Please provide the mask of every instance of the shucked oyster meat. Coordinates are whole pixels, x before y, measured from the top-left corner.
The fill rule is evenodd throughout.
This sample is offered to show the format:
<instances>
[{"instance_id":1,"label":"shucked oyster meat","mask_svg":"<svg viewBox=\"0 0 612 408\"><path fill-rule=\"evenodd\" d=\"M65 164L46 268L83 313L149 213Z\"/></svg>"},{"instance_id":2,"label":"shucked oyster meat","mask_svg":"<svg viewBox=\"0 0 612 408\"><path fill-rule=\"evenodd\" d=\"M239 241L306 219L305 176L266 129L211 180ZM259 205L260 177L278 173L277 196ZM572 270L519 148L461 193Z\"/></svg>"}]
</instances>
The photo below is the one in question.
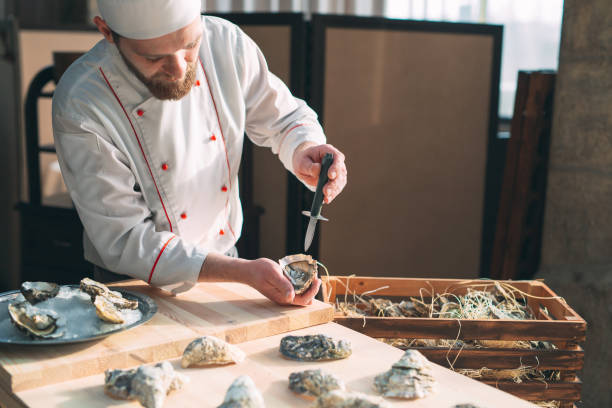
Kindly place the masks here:
<instances>
[{"instance_id":1,"label":"shucked oyster meat","mask_svg":"<svg viewBox=\"0 0 612 408\"><path fill-rule=\"evenodd\" d=\"M294 288L295 294L301 294L308 290L317 274L317 262L309 255L298 254L286 256L278 261L285 275L287 276Z\"/></svg>"},{"instance_id":2,"label":"shucked oyster meat","mask_svg":"<svg viewBox=\"0 0 612 408\"><path fill-rule=\"evenodd\" d=\"M341 359L345 358L351 355L351 343L345 340L335 340L322 334L316 335L294 336L286 336L281 339L280 346L280 352L285 356L291 359L301 361L315 361Z\"/></svg>"},{"instance_id":3,"label":"shucked oyster meat","mask_svg":"<svg viewBox=\"0 0 612 408\"><path fill-rule=\"evenodd\" d=\"M83 278L80 283L80 289L84 292L90 295L92 302L95 302L96 296L103 296L113 303L114 306L120 309L138 309L138 300L131 300L123 298L122 294L116 291L112 291L105 285L89 278Z\"/></svg>"},{"instance_id":4,"label":"shucked oyster meat","mask_svg":"<svg viewBox=\"0 0 612 408\"><path fill-rule=\"evenodd\" d=\"M22 283L20 290L23 295L28 302L33 305L39 302L55 297L59 292L60 286L54 283L44 282L31 282L27 281Z\"/></svg>"},{"instance_id":5,"label":"shucked oyster meat","mask_svg":"<svg viewBox=\"0 0 612 408\"><path fill-rule=\"evenodd\" d=\"M186 347L183 354L181 364L183 368L194 366L199 366L236 363L242 362L245 358L244 352L237 347L226 342L218 338L211 336L205 336L194 340Z\"/></svg>"},{"instance_id":6,"label":"shucked oyster meat","mask_svg":"<svg viewBox=\"0 0 612 408\"><path fill-rule=\"evenodd\" d=\"M108 395L114 398L132 400L138 400L145 408L161 408L165 400L167 394L182 387L189 379L185 376L179 373L175 372L171 364L165 361L152 366L141 366L137 368L126 370L106 370L104 390Z\"/></svg>"},{"instance_id":7,"label":"shucked oyster meat","mask_svg":"<svg viewBox=\"0 0 612 408\"><path fill-rule=\"evenodd\" d=\"M336 389L345 390L345 386L344 382L332 374L326 373L319 369L314 370L307 370L299 372L291 373L289 377L289 388L294 392L302 396L309 398L314 398Z\"/></svg>"},{"instance_id":8,"label":"shucked oyster meat","mask_svg":"<svg viewBox=\"0 0 612 408\"><path fill-rule=\"evenodd\" d=\"M423 398L433 393L435 388L435 381L430 371L431 365L427 359L419 352L415 350L407 350L400 360L393 364L390 370L380 374L375 377L374 384L377 391L386 397L391 397L409 399Z\"/></svg>"},{"instance_id":9,"label":"shucked oyster meat","mask_svg":"<svg viewBox=\"0 0 612 408\"><path fill-rule=\"evenodd\" d=\"M250 377L246 375L242 375L234 380L234 381L227 390L223 403L217 407L219 408L265 408L263 397L255 385Z\"/></svg>"},{"instance_id":10,"label":"shucked oyster meat","mask_svg":"<svg viewBox=\"0 0 612 408\"><path fill-rule=\"evenodd\" d=\"M349 392L341 390L334 390L318 397L312 408L388 408L389 404L382 399L357 392Z\"/></svg>"},{"instance_id":11,"label":"shucked oyster meat","mask_svg":"<svg viewBox=\"0 0 612 408\"><path fill-rule=\"evenodd\" d=\"M96 309L96 313L99 318L107 322L117 324L122 324L125 320L119 309L116 308L113 303L103 296L96 296L93 303Z\"/></svg>"},{"instance_id":12,"label":"shucked oyster meat","mask_svg":"<svg viewBox=\"0 0 612 408\"><path fill-rule=\"evenodd\" d=\"M48 339L61 337L64 333L58 330L59 322L59 315L55 312L48 310L43 310L31 305L26 301L8 304L8 311L11 320L17 328L36 338L41 338Z\"/></svg>"}]
</instances>

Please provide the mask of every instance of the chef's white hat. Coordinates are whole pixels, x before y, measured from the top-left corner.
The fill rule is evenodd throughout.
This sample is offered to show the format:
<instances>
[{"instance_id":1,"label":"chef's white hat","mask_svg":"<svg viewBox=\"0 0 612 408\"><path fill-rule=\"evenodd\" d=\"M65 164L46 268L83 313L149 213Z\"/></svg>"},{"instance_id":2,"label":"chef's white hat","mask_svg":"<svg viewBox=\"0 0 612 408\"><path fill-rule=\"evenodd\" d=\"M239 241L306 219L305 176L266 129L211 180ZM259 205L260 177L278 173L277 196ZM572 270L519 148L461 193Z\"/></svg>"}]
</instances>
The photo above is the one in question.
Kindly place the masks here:
<instances>
[{"instance_id":1,"label":"chef's white hat","mask_svg":"<svg viewBox=\"0 0 612 408\"><path fill-rule=\"evenodd\" d=\"M112 30L124 37L132 39L147 39L156 38L178 30L190 24L200 14L201 6L201 0L97 0L98 6L101 16Z\"/></svg>"}]
</instances>

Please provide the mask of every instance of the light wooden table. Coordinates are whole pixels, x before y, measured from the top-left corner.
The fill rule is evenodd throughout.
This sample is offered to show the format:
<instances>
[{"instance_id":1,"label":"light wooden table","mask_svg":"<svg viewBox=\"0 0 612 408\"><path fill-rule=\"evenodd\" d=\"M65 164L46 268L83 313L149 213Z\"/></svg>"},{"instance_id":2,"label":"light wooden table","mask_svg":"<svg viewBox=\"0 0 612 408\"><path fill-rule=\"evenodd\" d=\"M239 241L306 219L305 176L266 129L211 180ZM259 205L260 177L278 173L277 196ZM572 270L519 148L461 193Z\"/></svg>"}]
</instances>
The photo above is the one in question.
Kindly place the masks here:
<instances>
[{"instance_id":1,"label":"light wooden table","mask_svg":"<svg viewBox=\"0 0 612 408\"><path fill-rule=\"evenodd\" d=\"M374 394L372 383L374 376L386 370L403 355L402 351L383 343L334 323L320 325L290 332L296 335L324 333L333 337L351 340L353 353L348 359L318 363L293 361L283 358L278 351L280 339L288 333L242 343L238 345L248 356L242 364L211 368L199 368L181 369L179 359L170 360L178 371L191 378L185 388L169 395L164 407L216 407L221 403L227 388L238 375L249 374L263 395L267 407L308 407L310 402L297 397L287 387L289 373L306 369L321 368L342 378L351 390ZM536 407L530 403L434 364L433 373L438 382L438 389L435 394L421 400L409 401L386 399L393 406L450 408L459 403L472 403L483 408L509 408ZM0 396L7 408L38 407L59 407L68 408L120 406L125 407L139 407L138 402L116 401L103 394L103 373L84 378Z\"/></svg>"}]
</instances>

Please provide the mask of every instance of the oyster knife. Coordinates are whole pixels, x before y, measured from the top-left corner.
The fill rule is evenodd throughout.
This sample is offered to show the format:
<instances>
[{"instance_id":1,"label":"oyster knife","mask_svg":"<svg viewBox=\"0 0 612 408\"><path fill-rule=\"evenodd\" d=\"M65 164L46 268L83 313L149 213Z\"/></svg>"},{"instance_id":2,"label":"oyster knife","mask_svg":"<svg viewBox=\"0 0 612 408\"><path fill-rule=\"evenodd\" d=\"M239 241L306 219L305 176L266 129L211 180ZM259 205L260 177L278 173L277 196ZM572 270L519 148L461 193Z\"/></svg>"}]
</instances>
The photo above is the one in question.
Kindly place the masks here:
<instances>
[{"instance_id":1,"label":"oyster knife","mask_svg":"<svg viewBox=\"0 0 612 408\"><path fill-rule=\"evenodd\" d=\"M302 213L310 218L305 237L304 246L305 253L310 247L314 234L316 226L318 220L329 221L320 215L323 202L323 187L328 181L328 170L332 163L334 158L332 153L326 153L322 159L321 168L315 193L310 212L304 210Z\"/></svg>"}]
</instances>

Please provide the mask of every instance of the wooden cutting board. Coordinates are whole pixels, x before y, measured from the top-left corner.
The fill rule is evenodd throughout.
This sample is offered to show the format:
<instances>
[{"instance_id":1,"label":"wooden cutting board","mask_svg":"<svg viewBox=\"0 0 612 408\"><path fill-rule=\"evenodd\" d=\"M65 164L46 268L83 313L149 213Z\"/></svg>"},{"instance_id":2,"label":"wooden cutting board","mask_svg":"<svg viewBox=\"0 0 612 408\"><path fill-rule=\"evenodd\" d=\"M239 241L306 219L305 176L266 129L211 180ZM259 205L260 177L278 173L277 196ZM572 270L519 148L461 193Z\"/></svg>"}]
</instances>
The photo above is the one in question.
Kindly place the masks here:
<instances>
[{"instance_id":1,"label":"wooden cutting board","mask_svg":"<svg viewBox=\"0 0 612 408\"><path fill-rule=\"evenodd\" d=\"M287 387L289 373L318 368L334 374L344 381L349 389L374 395L372 384L374 376L389 369L392 364L400 358L403 351L334 323L328 324L297 330L290 334L298 335L323 333L335 338L348 340L352 343L353 354L347 359L324 362L298 362L283 358L278 351L280 340L284 334L247 342L239 345L248 357L241 364L209 368L195 368L181 369L179 359L170 360L175 369L191 379L184 388L169 395L163 408L186 408L217 407L222 401L228 387L237 376L246 374L251 377L262 394L267 408L294 408L309 407L311 403L295 396ZM423 399L412 401L385 399L392 407L431 408L451 408L460 403L471 403L481 407L512 408L527 408L536 406L496 389L434 364L432 371L437 383L437 392ZM138 408L140 403L114 400L103 394L104 375L100 374L94 376L20 392L5 401L7 408L41 408L58 407L67 408L120 406Z\"/></svg>"},{"instance_id":2,"label":"wooden cutting board","mask_svg":"<svg viewBox=\"0 0 612 408\"><path fill-rule=\"evenodd\" d=\"M149 322L127 331L111 335L102 340L62 346L3 346L0 350L0 387L10 393L101 373L108 368L121 368L178 357L190 341L202 335L213 335L232 343L239 343L328 322L333 319L333 306L314 300L312 305L306 307L280 306L270 301L254 289L246 285L235 283L202 283L185 293L175 296L137 280L129 280L112 286L149 295L158 306L158 312Z\"/></svg>"}]
</instances>

